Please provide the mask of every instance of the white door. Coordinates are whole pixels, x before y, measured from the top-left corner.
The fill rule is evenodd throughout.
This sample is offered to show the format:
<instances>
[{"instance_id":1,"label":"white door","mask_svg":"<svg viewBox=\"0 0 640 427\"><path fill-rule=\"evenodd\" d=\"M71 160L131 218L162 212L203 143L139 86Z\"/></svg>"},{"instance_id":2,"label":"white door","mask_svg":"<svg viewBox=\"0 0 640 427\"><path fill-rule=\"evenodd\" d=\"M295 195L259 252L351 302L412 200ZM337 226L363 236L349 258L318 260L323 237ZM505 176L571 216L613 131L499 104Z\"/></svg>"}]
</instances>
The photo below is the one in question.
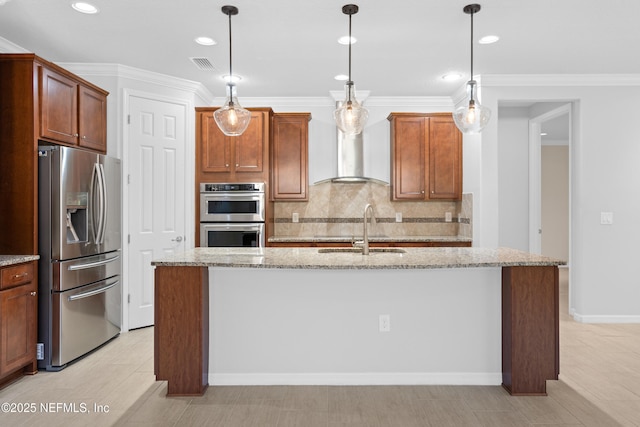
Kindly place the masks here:
<instances>
[{"instance_id":1,"label":"white door","mask_svg":"<svg viewBox=\"0 0 640 427\"><path fill-rule=\"evenodd\" d=\"M185 224L185 187L186 107L183 105L135 96L129 96L128 150L129 232L130 237L128 261L129 269L128 279L129 297L129 329L152 325L154 321L154 272L150 262L171 253L184 250Z\"/></svg>"}]
</instances>

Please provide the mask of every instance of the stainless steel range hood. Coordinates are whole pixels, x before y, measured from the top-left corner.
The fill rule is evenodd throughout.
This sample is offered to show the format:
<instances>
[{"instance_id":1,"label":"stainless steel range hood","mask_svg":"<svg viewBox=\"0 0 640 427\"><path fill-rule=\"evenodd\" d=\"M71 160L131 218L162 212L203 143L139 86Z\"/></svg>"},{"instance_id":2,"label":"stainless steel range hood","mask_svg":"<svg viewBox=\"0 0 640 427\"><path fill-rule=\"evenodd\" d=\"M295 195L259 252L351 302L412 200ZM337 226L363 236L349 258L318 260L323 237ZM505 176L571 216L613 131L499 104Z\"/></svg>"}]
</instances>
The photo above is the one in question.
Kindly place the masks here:
<instances>
[{"instance_id":1,"label":"stainless steel range hood","mask_svg":"<svg viewBox=\"0 0 640 427\"><path fill-rule=\"evenodd\" d=\"M372 182L388 186L388 182L377 179L364 176L363 159L363 154L364 148L363 133L355 135L347 135L336 127L337 135L337 157L338 169L336 177L326 179L313 183L320 184L328 182L339 183L361 183ZM341 106L341 102L337 102L337 107Z\"/></svg>"}]
</instances>

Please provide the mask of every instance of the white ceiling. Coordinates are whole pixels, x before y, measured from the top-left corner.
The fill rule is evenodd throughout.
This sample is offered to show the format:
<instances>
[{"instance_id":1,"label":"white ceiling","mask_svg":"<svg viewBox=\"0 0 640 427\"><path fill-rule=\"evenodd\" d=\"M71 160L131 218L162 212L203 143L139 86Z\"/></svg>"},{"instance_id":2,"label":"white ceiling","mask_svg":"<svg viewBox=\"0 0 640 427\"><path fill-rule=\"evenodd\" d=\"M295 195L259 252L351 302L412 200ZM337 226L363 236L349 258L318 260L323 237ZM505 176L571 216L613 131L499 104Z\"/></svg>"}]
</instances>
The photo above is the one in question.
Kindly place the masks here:
<instances>
[{"instance_id":1,"label":"white ceiling","mask_svg":"<svg viewBox=\"0 0 640 427\"><path fill-rule=\"evenodd\" d=\"M337 38L348 33L348 17L340 11L346 0L215 0L89 0L101 10L96 16L76 13L70 6L71 0L0 0L0 36L51 61L61 62L116 63L204 83L215 96L224 96L224 83L219 76L228 73L228 19L220 10L225 3L237 6L240 13L232 18L233 34L234 72L244 77L238 85L238 97L291 96L327 96L329 91L342 90L343 83L333 80L336 74L347 73L347 47L337 43ZM475 74L581 74L640 73L640 27L636 24L640 13L640 0L481 0L482 10L474 17L476 39L487 34L497 34L502 38L494 45L475 45ZM469 44L470 18L461 11L469 0L363 0L358 2L361 11L353 17L353 35L359 40L353 47L353 78L359 90L370 90L372 96L448 96L460 88L469 77ZM188 57L206 57L216 66L216 71L200 71ZM462 71L464 80L452 83L442 81L441 76L450 71ZM219 42L214 46L198 46L193 39L206 34Z\"/></svg>"}]
</instances>

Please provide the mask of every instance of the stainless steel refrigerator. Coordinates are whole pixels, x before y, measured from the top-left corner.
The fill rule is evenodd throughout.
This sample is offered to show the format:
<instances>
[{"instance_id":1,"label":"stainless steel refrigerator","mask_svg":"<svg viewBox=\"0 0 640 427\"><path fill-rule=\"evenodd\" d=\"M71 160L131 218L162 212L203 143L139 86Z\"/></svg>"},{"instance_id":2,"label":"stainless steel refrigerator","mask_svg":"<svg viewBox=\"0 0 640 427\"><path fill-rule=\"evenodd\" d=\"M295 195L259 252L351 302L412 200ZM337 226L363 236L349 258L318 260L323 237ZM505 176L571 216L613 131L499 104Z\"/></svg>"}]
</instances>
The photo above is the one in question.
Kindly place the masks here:
<instances>
[{"instance_id":1,"label":"stainless steel refrigerator","mask_svg":"<svg viewBox=\"0 0 640 427\"><path fill-rule=\"evenodd\" d=\"M59 370L71 362L105 343L120 333L122 312L121 267L121 160L83 150L58 146L40 146L39 151L39 276L38 365L40 369Z\"/></svg>"}]
</instances>

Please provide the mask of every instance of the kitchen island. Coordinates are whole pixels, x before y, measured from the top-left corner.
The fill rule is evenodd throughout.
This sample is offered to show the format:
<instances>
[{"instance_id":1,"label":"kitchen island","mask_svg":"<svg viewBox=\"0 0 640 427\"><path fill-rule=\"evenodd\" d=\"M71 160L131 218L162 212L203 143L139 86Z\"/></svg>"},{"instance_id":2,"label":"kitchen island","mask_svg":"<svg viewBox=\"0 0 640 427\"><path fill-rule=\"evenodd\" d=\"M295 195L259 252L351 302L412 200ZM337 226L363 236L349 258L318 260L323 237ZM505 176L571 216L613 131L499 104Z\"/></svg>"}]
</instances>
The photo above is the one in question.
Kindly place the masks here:
<instances>
[{"instance_id":1,"label":"kitchen island","mask_svg":"<svg viewBox=\"0 0 640 427\"><path fill-rule=\"evenodd\" d=\"M546 395L546 380L557 379L559 371L558 332L558 266L565 262L509 249L455 248L391 248L365 256L347 249L315 248L199 248L151 262L155 267L155 379L168 381L168 395L201 395L209 384L501 384L513 395ZM390 332L378 332L378 315L389 315L392 327L383 324Z\"/></svg>"}]
</instances>

